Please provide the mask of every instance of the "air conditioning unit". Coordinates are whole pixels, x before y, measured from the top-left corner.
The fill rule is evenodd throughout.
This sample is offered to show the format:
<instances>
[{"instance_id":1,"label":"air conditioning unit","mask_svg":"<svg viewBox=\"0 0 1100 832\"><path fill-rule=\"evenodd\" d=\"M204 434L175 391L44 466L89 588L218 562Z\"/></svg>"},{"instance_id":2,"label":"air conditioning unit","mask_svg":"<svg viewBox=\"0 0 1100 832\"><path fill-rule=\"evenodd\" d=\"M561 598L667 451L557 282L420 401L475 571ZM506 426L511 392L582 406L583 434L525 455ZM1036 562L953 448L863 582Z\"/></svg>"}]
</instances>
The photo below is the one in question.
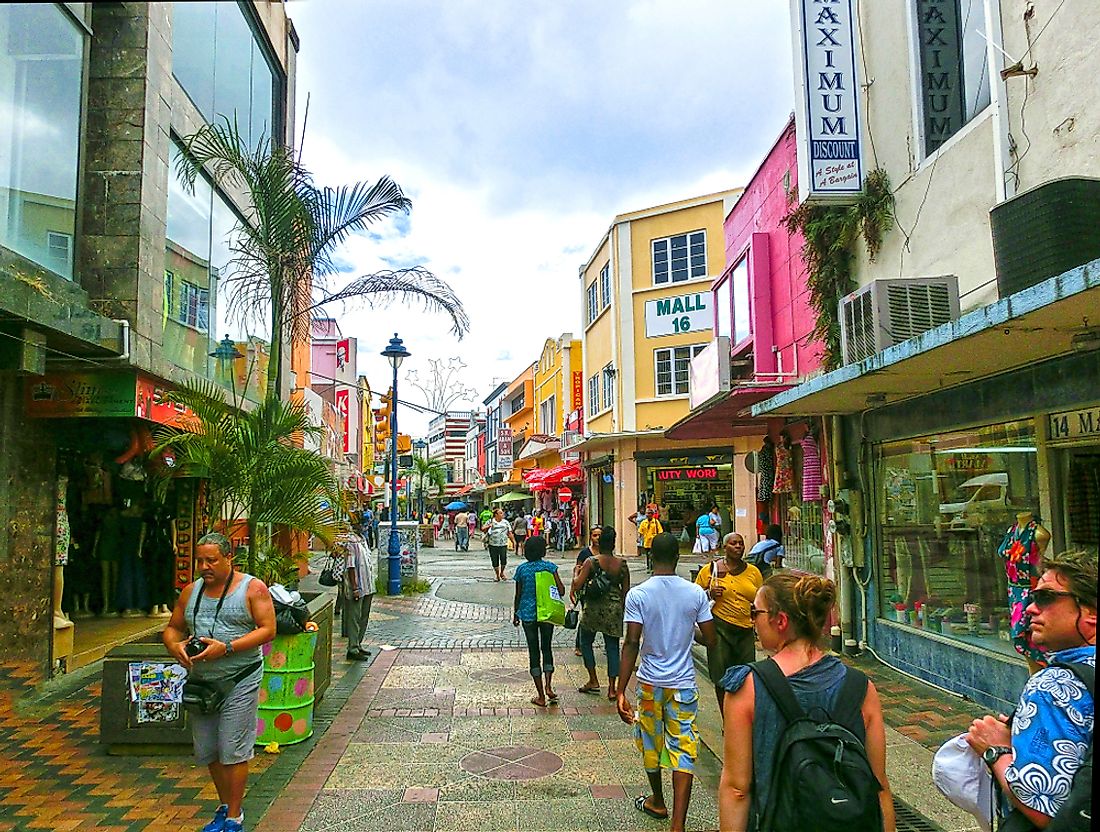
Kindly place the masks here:
<instances>
[{"instance_id":1,"label":"air conditioning unit","mask_svg":"<svg viewBox=\"0 0 1100 832\"><path fill-rule=\"evenodd\" d=\"M954 274L936 277L887 279L876 280L843 298L839 305L843 364L861 361L892 346L957 318L960 313L958 279Z\"/></svg>"},{"instance_id":2,"label":"air conditioning unit","mask_svg":"<svg viewBox=\"0 0 1100 832\"><path fill-rule=\"evenodd\" d=\"M571 430L565 430L562 435L561 442L561 451L560 456L564 462L577 462L580 458L580 452L567 450L569 447L579 442L583 437L579 431Z\"/></svg>"}]
</instances>

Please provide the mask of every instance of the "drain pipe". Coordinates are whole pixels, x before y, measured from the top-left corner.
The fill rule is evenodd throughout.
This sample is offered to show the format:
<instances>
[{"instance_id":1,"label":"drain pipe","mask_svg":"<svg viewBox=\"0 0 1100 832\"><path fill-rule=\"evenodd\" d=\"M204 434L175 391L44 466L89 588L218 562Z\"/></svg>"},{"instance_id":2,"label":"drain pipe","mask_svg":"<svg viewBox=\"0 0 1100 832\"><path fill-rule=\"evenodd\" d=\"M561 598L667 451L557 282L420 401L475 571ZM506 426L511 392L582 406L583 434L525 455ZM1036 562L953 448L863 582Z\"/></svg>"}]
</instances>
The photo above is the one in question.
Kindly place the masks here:
<instances>
[{"instance_id":1,"label":"drain pipe","mask_svg":"<svg viewBox=\"0 0 1100 832\"><path fill-rule=\"evenodd\" d=\"M853 615L850 567L852 548L855 544L855 527L853 522L851 533L847 537L832 531L834 571L838 585L838 604L840 611L840 624L839 633L833 634L834 643L838 639L844 644L852 643ZM829 423L830 452L829 452L831 491L835 500L843 479L843 442L839 416L828 416ZM847 546L848 556L843 555Z\"/></svg>"}]
</instances>

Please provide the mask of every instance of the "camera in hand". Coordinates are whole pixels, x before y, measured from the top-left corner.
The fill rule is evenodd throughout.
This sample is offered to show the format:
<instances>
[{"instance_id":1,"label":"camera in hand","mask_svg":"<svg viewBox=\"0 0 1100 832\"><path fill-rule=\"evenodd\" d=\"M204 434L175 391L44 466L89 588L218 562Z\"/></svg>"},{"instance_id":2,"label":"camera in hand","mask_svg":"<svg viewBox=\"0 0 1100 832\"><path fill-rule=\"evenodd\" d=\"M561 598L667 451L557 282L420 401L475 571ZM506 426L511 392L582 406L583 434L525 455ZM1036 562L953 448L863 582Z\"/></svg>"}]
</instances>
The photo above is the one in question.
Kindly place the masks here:
<instances>
[{"instance_id":1,"label":"camera in hand","mask_svg":"<svg viewBox=\"0 0 1100 832\"><path fill-rule=\"evenodd\" d=\"M192 658L203 652L207 646L202 640L197 637L193 637L185 644L185 653Z\"/></svg>"}]
</instances>

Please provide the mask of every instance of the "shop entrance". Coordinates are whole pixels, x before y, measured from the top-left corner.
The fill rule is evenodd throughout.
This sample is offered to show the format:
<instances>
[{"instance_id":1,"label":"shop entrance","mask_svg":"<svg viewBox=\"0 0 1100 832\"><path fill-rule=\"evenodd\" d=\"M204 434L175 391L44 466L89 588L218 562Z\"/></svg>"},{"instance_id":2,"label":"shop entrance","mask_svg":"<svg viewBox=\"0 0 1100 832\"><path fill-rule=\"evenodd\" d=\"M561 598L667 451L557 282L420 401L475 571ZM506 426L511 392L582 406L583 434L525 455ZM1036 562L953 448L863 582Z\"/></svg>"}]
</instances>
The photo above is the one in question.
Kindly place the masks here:
<instances>
[{"instance_id":1,"label":"shop entrance","mask_svg":"<svg viewBox=\"0 0 1100 832\"><path fill-rule=\"evenodd\" d=\"M1055 531L1056 541L1062 549L1084 549L1095 553L1100 551L1100 444L1080 447L1066 448L1058 451L1057 498L1054 513L1057 517Z\"/></svg>"},{"instance_id":2,"label":"shop entrance","mask_svg":"<svg viewBox=\"0 0 1100 832\"><path fill-rule=\"evenodd\" d=\"M686 543L683 534L687 530L687 537L694 539L696 519L717 504L722 521L722 534L732 529L730 513L733 491L732 462L710 465L657 465L641 469L641 478L646 484L646 491L641 495L640 506L655 502L660 508L666 531L671 532Z\"/></svg>"}]
</instances>

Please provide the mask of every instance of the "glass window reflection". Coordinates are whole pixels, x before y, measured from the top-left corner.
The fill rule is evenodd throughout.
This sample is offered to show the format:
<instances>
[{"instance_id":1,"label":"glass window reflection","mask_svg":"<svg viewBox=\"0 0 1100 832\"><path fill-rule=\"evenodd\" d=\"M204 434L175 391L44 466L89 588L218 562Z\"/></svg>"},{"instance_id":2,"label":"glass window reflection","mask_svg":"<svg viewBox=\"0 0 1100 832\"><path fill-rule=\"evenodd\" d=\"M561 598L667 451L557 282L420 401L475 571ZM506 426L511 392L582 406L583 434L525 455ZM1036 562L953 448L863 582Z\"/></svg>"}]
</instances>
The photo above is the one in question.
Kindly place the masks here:
<instances>
[{"instance_id":1,"label":"glass window reflection","mask_svg":"<svg viewBox=\"0 0 1100 832\"><path fill-rule=\"evenodd\" d=\"M0 4L0 244L68 279L72 279L84 37L54 4Z\"/></svg>"}]
</instances>

